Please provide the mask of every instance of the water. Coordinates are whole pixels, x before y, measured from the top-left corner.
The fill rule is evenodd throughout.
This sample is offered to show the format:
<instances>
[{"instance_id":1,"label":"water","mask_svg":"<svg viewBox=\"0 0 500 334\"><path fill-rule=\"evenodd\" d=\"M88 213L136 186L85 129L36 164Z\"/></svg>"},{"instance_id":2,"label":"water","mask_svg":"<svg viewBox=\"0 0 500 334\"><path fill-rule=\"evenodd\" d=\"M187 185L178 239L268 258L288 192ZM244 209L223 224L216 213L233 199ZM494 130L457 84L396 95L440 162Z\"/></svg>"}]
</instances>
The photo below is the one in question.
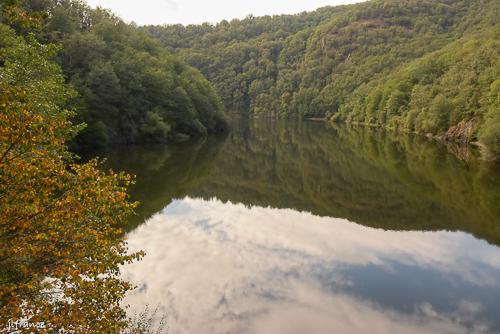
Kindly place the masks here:
<instances>
[{"instance_id":1,"label":"water","mask_svg":"<svg viewBox=\"0 0 500 334\"><path fill-rule=\"evenodd\" d=\"M166 316L170 333L500 333L500 170L498 165L480 161L475 151L468 148L440 145L418 137L403 136L365 128L335 127L324 123L255 121L237 123L227 137L169 146L129 147L101 153L114 168L137 174L133 197L143 203L127 228L130 248L148 252L142 261L124 268L123 275L139 287L126 298L132 310L141 310L148 304Z\"/></svg>"}]
</instances>

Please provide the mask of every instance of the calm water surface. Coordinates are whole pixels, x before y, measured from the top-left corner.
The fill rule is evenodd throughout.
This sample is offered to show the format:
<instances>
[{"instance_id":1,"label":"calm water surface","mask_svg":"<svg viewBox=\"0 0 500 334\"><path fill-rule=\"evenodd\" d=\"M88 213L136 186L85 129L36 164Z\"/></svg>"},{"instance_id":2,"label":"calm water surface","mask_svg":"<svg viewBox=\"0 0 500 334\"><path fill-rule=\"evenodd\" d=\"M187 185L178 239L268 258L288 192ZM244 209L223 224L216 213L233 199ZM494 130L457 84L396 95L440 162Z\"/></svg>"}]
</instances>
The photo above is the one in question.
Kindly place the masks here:
<instances>
[{"instance_id":1,"label":"calm water surface","mask_svg":"<svg viewBox=\"0 0 500 334\"><path fill-rule=\"evenodd\" d=\"M332 126L321 123L251 121L238 123L227 137L163 147L129 147L101 153L114 168L138 174L133 196L143 203L128 226L130 249L147 251L144 260L124 268L123 275L139 287L127 298L132 310L141 310L148 304L166 314L170 333L500 333L500 166L478 161L475 151L436 144L423 139L395 135L373 130Z\"/></svg>"}]
</instances>

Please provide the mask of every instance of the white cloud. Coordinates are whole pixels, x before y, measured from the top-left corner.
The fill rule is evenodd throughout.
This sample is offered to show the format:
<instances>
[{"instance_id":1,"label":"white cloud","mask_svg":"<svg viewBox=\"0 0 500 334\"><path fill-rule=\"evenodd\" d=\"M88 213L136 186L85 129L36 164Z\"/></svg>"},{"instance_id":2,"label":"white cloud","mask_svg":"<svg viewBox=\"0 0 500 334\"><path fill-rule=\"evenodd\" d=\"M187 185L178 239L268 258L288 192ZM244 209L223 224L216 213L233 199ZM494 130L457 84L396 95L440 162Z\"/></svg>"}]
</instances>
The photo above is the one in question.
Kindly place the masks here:
<instances>
[{"instance_id":1,"label":"white cloud","mask_svg":"<svg viewBox=\"0 0 500 334\"><path fill-rule=\"evenodd\" d=\"M187 198L175 202L129 235L131 250L145 249L148 254L142 261L124 268L124 277L139 285L141 289L132 293L127 300L134 308L159 304L168 317L170 327L174 332L185 333L209 332L214 333L287 333L303 326L299 332L329 333L333 332L366 333L459 333L471 330L463 327L462 320L475 325L472 332L484 330L487 326L477 322L476 316L481 314L483 307L478 300L457 299L454 312L443 314L433 309L433 305L417 303L413 313L404 313L385 307L376 300L349 293L356 288L343 269L373 266L387 272L402 270L398 266L403 265L419 268L427 274L449 277L450 285L466 284L498 292L500 288L500 256L497 248L464 233L442 232L406 232L386 231L364 227L341 219L323 218L286 209L281 210L248 206ZM328 287L316 275L328 268Z\"/></svg>"},{"instance_id":2,"label":"white cloud","mask_svg":"<svg viewBox=\"0 0 500 334\"><path fill-rule=\"evenodd\" d=\"M164 0L169 8L172 10L177 11L178 9L178 3L176 1L172 0Z\"/></svg>"}]
</instances>

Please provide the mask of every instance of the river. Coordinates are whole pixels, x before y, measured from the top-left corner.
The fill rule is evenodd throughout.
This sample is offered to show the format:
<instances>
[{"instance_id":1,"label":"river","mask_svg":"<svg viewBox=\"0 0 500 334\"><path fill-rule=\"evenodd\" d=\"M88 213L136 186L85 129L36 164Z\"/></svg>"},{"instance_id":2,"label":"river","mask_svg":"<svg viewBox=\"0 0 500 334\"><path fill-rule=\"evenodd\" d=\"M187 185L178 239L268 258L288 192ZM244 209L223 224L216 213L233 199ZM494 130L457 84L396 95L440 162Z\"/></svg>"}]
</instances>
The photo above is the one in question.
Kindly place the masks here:
<instances>
[{"instance_id":1,"label":"river","mask_svg":"<svg viewBox=\"0 0 500 334\"><path fill-rule=\"evenodd\" d=\"M166 145L133 146L114 148L98 154L108 159L108 166L138 175L131 196L142 203L127 227L130 250L144 250L147 254L143 260L123 268L123 276L139 287L126 298L132 310L140 311L147 305L165 315L171 333L500 333L500 166L480 160L475 149L439 144L417 136L399 135L374 129L339 126L315 122L239 120L229 134L200 141Z\"/></svg>"}]
</instances>

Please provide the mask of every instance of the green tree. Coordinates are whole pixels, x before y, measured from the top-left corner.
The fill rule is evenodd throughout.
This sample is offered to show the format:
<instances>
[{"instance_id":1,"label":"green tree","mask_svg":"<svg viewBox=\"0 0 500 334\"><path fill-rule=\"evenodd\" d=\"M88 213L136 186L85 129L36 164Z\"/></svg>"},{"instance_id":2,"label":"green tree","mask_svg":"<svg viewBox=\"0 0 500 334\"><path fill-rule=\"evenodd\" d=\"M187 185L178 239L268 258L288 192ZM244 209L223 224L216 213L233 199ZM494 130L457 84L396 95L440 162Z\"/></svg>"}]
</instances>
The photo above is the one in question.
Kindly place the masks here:
<instances>
[{"instance_id":1,"label":"green tree","mask_svg":"<svg viewBox=\"0 0 500 334\"><path fill-rule=\"evenodd\" d=\"M76 333L119 333L129 325L120 302L131 286L119 277L119 265L138 259L142 254L128 254L120 227L135 206L127 200L126 188L132 180L129 176L112 172L104 173L99 170L96 161L77 165L65 142L80 129L69 122L72 113L64 109L66 100L74 95L68 88L58 66L50 60L55 56L56 47L37 43L32 36L26 40L18 36L6 25L0 23L0 61L0 182L0 319L3 325L10 319L28 319L33 323L44 323L46 332L63 330Z\"/></svg>"},{"instance_id":2,"label":"green tree","mask_svg":"<svg viewBox=\"0 0 500 334\"><path fill-rule=\"evenodd\" d=\"M225 129L227 124L220 100L210 83L195 69L189 66L134 25L127 24L106 10L100 9L92 9L84 2L80 0L46 1L34 0L24 0L23 3L27 10L40 16L41 28L35 32L38 39L63 45L62 51L58 56L65 76L80 96L68 102L77 110L76 121L89 124L76 139L76 144L83 146L101 146L110 143L131 143L145 141L166 141L178 135L194 137L199 137Z\"/></svg>"}]
</instances>

